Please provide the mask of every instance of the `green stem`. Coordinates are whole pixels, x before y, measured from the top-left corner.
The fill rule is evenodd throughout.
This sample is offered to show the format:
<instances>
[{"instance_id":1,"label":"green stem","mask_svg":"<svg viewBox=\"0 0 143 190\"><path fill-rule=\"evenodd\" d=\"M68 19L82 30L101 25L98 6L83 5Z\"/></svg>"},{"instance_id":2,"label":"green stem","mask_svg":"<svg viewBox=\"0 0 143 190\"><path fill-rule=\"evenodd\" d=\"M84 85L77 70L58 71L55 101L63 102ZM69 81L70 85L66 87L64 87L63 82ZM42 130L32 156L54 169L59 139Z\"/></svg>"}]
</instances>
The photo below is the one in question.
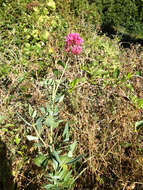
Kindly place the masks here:
<instances>
[{"instance_id":1,"label":"green stem","mask_svg":"<svg viewBox=\"0 0 143 190\"><path fill-rule=\"evenodd\" d=\"M55 88L55 84L54 82L53 95L52 94L53 105L52 105L54 108L55 97L58 90L60 84L64 75L67 68L67 67L69 60L69 58L67 61L64 69L58 82L56 87Z\"/></svg>"}]
</instances>

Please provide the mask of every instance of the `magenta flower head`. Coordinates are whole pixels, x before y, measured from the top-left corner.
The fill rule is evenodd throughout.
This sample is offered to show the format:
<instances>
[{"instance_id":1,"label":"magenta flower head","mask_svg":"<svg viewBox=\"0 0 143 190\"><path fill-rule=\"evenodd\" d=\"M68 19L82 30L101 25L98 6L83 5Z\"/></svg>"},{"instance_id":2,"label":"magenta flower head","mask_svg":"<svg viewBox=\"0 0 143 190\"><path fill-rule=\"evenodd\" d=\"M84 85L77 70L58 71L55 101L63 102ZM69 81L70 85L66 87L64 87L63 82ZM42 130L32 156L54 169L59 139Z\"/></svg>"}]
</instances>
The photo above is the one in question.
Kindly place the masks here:
<instances>
[{"instance_id":1,"label":"magenta flower head","mask_svg":"<svg viewBox=\"0 0 143 190\"><path fill-rule=\"evenodd\" d=\"M80 54L82 50L81 44L83 43L83 39L81 38L79 33L69 33L66 37L65 43L66 41L65 50L67 52L69 52L71 50L72 53L76 55Z\"/></svg>"},{"instance_id":2,"label":"magenta flower head","mask_svg":"<svg viewBox=\"0 0 143 190\"><path fill-rule=\"evenodd\" d=\"M77 55L81 53L82 49L82 47L77 45L75 45L71 48L73 49L71 50L73 54Z\"/></svg>"}]
</instances>

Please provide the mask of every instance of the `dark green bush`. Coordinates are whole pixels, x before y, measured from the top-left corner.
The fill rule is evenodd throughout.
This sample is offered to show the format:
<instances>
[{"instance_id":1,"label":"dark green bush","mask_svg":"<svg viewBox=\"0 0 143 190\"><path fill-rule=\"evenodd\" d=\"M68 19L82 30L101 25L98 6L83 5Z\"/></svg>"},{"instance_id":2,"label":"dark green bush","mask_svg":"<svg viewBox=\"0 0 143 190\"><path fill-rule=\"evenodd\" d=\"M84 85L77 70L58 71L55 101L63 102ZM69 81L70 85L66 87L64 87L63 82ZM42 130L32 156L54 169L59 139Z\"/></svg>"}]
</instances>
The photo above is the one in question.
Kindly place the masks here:
<instances>
[{"instance_id":1,"label":"dark green bush","mask_svg":"<svg viewBox=\"0 0 143 190\"><path fill-rule=\"evenodd\" d=\"M141 0L98 0L93 0L90 2L94 2L97 7L97 9L100 14L102 18L102 24L105 25L112 25L116 30L120 32L133 34L137 37L142 37L143 39L143 1Z\"/></svg>"}]
</instances>

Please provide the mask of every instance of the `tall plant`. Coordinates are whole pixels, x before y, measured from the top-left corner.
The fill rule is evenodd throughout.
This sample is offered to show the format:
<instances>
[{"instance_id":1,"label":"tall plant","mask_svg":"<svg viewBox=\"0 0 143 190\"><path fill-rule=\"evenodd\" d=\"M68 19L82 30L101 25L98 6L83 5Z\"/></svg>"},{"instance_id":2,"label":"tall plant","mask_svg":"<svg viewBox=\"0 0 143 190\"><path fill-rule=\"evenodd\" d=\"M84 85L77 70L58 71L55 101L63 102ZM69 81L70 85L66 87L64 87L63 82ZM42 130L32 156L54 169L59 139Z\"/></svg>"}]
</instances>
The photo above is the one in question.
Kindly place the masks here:
<instances>
[{"instance_id":1,"label":"tall plant","mask_svg":"<svg viewBox=\"0 0 143 190\"><path fill-rule=\"evenodd\" d=\"M31 118L31 122L26 121L22 116L18 114L18 115L26 124L28 126L32 129L31 134L27 134L26 138L30 141L37 141L34 145L37 150L38 148L38 154L33 161L37 166L43 168L43 174L48 180L48 184L43 185L44 189L58 190L73 189L75 180L78 178L73 176L72 165L82 157L81 155L75 158L73 154L77 143L75 139L73 142L71 142L70 133L68 122L65 122L59 118L59 110L60 104L63 100L64 96L63 92L59 92L59 86L63 81L64 75L68 66L69 58L65 64L60 62L59 64L63 66L63 71L60 76L57 80L51 79L47 82L47 87L52 89L52 92L49 98L49 100L45 107L40 107L39 110L34 109L30 104L29 107L29 114ZM77 55L81 52L76 50L75 46L79 47L83 41L78 33L70 33L66 39L66 48L73 54ZM32 132L34 130L35 136ZM58 77L56 73L54 74Z\"/></svg>"}]
</instances>

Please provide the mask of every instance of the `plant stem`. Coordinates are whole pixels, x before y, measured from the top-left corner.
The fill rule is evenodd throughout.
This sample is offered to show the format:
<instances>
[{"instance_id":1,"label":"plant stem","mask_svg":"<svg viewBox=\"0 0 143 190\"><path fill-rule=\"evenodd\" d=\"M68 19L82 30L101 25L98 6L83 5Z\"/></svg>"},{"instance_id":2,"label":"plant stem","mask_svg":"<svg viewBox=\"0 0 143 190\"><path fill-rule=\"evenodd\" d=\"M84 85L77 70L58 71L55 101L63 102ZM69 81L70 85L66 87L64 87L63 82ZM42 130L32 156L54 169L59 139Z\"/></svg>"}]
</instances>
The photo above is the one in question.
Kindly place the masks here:
<instances>
[{"instance_id":1,"label":"plant stem","mask_svg":"<svg viewBox=\"0 0 143 190\"><path fill-rule=\"evenodd\" d=\"M54 83L54 85L52 98L53 102L53 106L54 108L54 103L56 94L58 90L59 86L64 75L67 68L68 63L69 61L69 57L68 59L65 66L60 78L58 82L56 88Z\"/></svg>"}]
</instances>

